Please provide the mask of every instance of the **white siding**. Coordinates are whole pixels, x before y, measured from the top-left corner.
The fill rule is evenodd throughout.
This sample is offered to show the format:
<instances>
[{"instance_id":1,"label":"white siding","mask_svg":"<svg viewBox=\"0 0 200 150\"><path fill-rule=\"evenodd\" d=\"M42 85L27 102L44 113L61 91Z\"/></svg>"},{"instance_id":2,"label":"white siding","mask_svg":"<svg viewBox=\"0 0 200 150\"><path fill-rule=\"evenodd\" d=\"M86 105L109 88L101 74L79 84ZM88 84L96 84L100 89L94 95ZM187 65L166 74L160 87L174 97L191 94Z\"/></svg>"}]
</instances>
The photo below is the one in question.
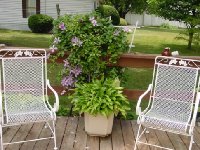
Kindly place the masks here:
<instances>
[{"instance_id":1,"label":"white siding","mask_svg":"<svg viewBox=\"0 0 200 150\"><path fill-rule=\"evenodd\" d=\"M22 17L22 1L20 0L0 0L0 28L14 29L18 30L16 29L28 30L27 23L27 19Z\"/></svg>"},{"instance_id":2,"label":"white siding","mask_svg":"<svg viewBox=\"0 0 200 150\"><path fill-rule=\"evenodd\" d=\"M0 0L0 28L12 29L19 30L29 30L28 25L27 26L28 19L22 17L22 0ZM61 15L66 14L86 13L90 12L94 10L94 1L96 0L39 0L41 1L40 12L42 14L46 14L55 18L57 17L56 5L58 2L61 10Z\"/></svg>"}]
</instances>

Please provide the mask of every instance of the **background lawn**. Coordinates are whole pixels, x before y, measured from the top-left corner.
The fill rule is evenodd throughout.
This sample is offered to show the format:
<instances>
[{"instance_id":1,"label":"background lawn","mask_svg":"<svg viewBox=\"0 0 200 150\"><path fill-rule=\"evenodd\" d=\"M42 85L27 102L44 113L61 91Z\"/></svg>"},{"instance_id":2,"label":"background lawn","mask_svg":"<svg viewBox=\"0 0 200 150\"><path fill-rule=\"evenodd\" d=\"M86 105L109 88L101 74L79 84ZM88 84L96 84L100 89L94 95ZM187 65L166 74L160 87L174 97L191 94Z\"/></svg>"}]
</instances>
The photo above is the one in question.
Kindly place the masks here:
<instances>
[{"instance_id":1,"label":"background lawn","mask_svg":"<svg viewBox=\"0 0 200 150\"><path fill-rule=\"evenodd\" d=\"M165 29L157 27L144 27L136 30L135 38L134 43L136 47L132 49L132 52L146 53L151 54L160 54L165 47L170 47L172 51L174 51L178 50L181 56L182 55L187 55L200 56L200 46L195 46L194 44L192 50L188 50L187 47L187 41L180 40L176 40L175 37L179 36L179 32L183 30L184 29ZM18 31L6 30L0 29L0 43L3 43L9 46L25 47L42 48L49 48L50 43L51 39L51 34L40 34L32 33L28 31ZM128 35L129 41L131 40L131 34Z\"/></svg>"},{"instance_id":2,"label":"background lawn","mask_svg":"<svg viewBox=\"0 0 200 150\"><path fill-rule=\"evenodd\" d=\"M41 48L48 48L50 44L50 42L51 34L38 34L27 31L22 31L6 30L0 29L0 44L6 44L8 46L26 47Z\"/></svg>"}]
</instances>

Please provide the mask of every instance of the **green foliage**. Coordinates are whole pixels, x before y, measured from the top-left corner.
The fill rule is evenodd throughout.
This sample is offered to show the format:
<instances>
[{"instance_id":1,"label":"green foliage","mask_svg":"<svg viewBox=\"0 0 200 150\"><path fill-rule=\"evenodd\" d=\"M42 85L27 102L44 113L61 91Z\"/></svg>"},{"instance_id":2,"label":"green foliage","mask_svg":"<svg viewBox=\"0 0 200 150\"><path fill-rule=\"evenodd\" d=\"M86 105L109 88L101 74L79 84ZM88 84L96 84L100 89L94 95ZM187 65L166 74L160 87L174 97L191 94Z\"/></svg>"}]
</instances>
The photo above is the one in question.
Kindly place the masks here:
<instances>
[{"instance_id":1,"label":"green foliage","mask_svg":"<svg viewBox=\"0 0 200 150\"><path fill-rule=\"evenodd\" d=\"M168 23L162 23L160 26L160 28L169 29L176 29L178 27L172 26Z\"/></svg>"},{"instance_id":2,"label":"green foliage","mask_svg":"<svg viewBox=\"0 0 200 150\"><path fill-rule=\"evenodd\" d=\"M198 0L178 0L180 1L174 0L147 0L149 4L149 10L150 12L162 17L166 19L183 22L184 23L186 24L188 31L188 48L191 49L191 45L193 41L193 37L196 32L195 32L197 27L198 28L200 24L200 1Z\"/></svg>"},{"instance_id":3,"label":"green foliage","mask_svg":"<svg viewBox=\"0 0 200 150\"><path fill-rule=\"evenodd\" d=\"M146 10L147 6L147 4L146 0L104 0L103 3L106 4L114 6L116 8L120 15L120 17L125 18L125 15L128 13L126 12L132 11L130 12L142 13Z\"/></svg>"},{"instance_id":4,"label":"green foliage","mask_svg":"<svg viewBox=\"0 0 200 150\"><path fill-rule=\"evenodd\" d=\"M127 26L127 21L125 19L121 18L120 19L120 26Z\"/></svg>"},{"instance_id":5,"label":"green foliage","mask_svg":"<svg viewBox=\"0 0 200 150\"><path fill-rule=\"evenodd\" d=\"M54 33L53 42L51 47L52 51L57 51L56 56L51 58L55 59L60 56L63 57L65 52L69 52L69 55L64 64L64 68L62 72L63 77L62 84L64 87L69 88L74 87L76 82L84 83L85 82L90 82L94 79L98 79L103 76L111 78L114 78L118 76L120 72L116 67L112 66L112 67L107 64L115 64L120 55L121 54L128 49L127 34L125 30L120 28L115 28L107 18L102 18L98 15L94 13L84 15L68 15L61 17L54 21Z\"/></svg>"},{"instance_id":6,"label":"green foliage","mask_svg":"<svg viewBox=\"0 0 200 150\"><path fill-rule=\"evenodd\" d=\"M28 25L32 32L35 33L47 33L51 31L53 27L53 18L47 15L41 14L37 14L30 16L28 19Z\"/></svg>"},{"instance_id":7,"label":"green foliage","mask_svg":"<svg viewBox=\"0 0 200 150\"><path fill-rule=\"evenodd\" d=\"M128 100L124 96L122 93L122 87L119 87L119 82L116 80L110 79L106 79L102 78L101 80L94 80L90 83L78 84L74 91L74 92L70 97L74 106L73 110L82 113L86 112L92 115L95 115L100 114L105 116L109 116L112 112L116 115L120 112L125 118L126 114L126 111L130 109Z\"/></svg>"},{"instance_id":8,"label":"green foliage","mask_svg":"<svg viewBox=\"0 0 200 150\"><path fill-rule=\"evenodd\" d=\"M108 17L108 19L111 15L111 18L113 25L119 25L120 21L120 17L118 12L113 6L107 5L102 5L98 7L96 11L102 15L102 17Z\"/></svg>"}]
</instances>

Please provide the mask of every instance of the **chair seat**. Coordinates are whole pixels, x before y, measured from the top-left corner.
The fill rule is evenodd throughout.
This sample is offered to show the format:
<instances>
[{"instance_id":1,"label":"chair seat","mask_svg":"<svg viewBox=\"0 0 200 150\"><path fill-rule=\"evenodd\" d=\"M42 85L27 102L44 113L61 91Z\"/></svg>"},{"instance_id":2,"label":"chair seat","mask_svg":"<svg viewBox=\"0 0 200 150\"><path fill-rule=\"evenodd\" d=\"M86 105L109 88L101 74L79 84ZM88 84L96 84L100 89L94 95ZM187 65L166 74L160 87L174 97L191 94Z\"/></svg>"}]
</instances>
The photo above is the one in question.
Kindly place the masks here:
<instances>
[{"instance_id":1,"label":"chair seat","mask_svg":"<svg viewBox=\"0 0 200 150\"><path fill-rule=\"evenodd\" d=\"M141 116L141 120L140 120L142 125L146 127L151 128L158 129L166 131L179 133L183 134L187 134L187 129L189 125L187 121L180 120L180 118L178 116L174 115L166 115L166 113L159 112L155 110L151 109L153 110L149 110L146 114L142 115Z\"/></svg>"},{"instance_id":2,"label":"chair seat","mask_svg":"<svg viewBox=\"0 0 200 150\"><path fill-rule=\"evenodd\" d=\"M8 114L7 117L8 117L7 120L7 124L18 124L23 123L38 122L43 121L54 120L55 118L55 114L54 114L47 108L41 111L29 111L21 113L20 112L16 113Z\"/></svg>"}]
</instances>

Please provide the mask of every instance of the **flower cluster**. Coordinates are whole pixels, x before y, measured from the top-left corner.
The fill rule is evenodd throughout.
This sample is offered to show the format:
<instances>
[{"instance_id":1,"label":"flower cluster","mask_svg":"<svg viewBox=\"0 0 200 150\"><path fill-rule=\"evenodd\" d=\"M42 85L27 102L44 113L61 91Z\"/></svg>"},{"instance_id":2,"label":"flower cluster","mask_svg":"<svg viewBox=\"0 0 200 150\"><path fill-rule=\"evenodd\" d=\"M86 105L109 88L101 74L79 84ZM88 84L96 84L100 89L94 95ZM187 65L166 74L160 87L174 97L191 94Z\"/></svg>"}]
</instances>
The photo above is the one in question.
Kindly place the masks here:
<instances>
[{"instance_id":1,"label":"flower cluster","mask_svg":"<svg viewBox=\"0 0 200 150\"><path fill-rule=\"evenodd\" d=\"M80 46L78 47L82 46L82 42L83 43L79 38L75 36L75 38L74 36L71 40L72 45L75 46Z\"/></svg>"},{"instance_id":2,"label":"flower cluster","mask_svg":"<svg viewBox=\"0 0 200 150\"><path fill-rule=\"evenodd\" d=\"M56 59L56 57L65 56L65 51L69 54L67 59L64 62L64 68L62 72L62 79L61 83L64 87L68 89L75 86L76 81L77 83L91 82L94 79L98 79L102 77L102 76L111 78L115 78L119 73L115 66L108 66L108 64L112 64L116 63L119 56L124 52L128 50L128 46L127 33L121 28L116 28L112 25L111 21L107 18L103 18L94 12L90 14L82 15L67 15L59 17L58 19L54 21L54 36L52 39L52 44L51 48L53 52L57 50L56 56L54 55L53 59ZM109 59L103 59L107 57L109 55Z\"/></svg>"},{"instance_id":3,"label":"flower cluster","mask_svg":"<svg viewBox=\"0 0 200 150\"><path fill-rule=\"evenodd\" d=\"M94 25L92 26L97 26L97 20L96 22L95 17L90 17L89 21L90 19L90 22Z\"/></svg>"},{"instance_id":4,"label":"flower cluster","mask_svg":"<svg viewBox=\"0 0 200 150\"><path fill-rule=\"evenodd\" d=\"M64 61L64 69L66 70L67 74L64 74L64 75L62 79L61 83L63 87L68 87L66 88L74 87L76 80L76 78L80 75L82 71L80 67L78 66L73 67L71 66L70 65L67 59L65 60Z\"/></svg>"}]
</instances>

